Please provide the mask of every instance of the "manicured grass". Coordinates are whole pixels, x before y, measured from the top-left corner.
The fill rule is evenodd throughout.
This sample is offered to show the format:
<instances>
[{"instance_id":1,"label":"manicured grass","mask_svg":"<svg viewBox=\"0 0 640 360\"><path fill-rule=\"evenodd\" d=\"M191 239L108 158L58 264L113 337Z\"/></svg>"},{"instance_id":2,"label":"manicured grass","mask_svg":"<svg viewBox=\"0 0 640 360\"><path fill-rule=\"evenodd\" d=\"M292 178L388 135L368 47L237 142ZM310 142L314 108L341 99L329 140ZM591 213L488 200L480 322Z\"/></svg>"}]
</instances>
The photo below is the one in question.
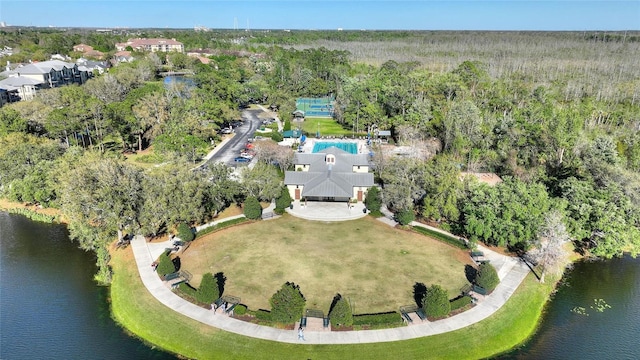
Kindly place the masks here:
<instances>
[{"instance_id":1,"label":"manicured grass","mask_svg":"<svg viewBox=\"0 0 640 360\"><path fill-rule=\"evenodd\" d=\"M336 120L329 118L316 118L310 117L305 119L302 123L302 130L310 135L308 136L314 137L319 129L321 136L344 136L351 137L353 134L353 130L343 128ZM297 123L292 123L292 128L296 127ZM361 136L364 134L356 134Z\"/></svg>"},{"instance_id":2,"label":"manicured grass","mask_svg":"<svg viewBox=\"0 0 640 360\"><path fill-rule=\"evenodd\" d=\"M490 318L462 330L424 338L397 342L350 345L322 345L286 344L250 338L226 332L207 326L178 314L156 301L147 291L140 280L130 248L113 252L112 262L114 275L111 291L113 317L134 334L168 351L179 353L187 358L210 359L370 359L382 358L413 359L439 358L446 359L475 359L488 357L506 351L523 342L535 329L545 303L554 286L550 278L546 284L540 284L530 274L509 301ZM308 339L313 333L306 333ZM292 331L292 338L297 335Z\"/></svg>"},{"instance_id":3,"label":"manicured grass","mask_svg":"<svg viewBox=\"0 0 640 360\"><path fill-rule=\"evenodd\" d=\"M455 297L467 282L464 273L465 265L472 263L466 252L452 247L425 236L392 228L370 217L352 221L330 223L309 221L285 215L278 219L237 226L204 236L193 242L187 251L180 255L182 268L193 274L192 285L197 286L203 274L207 272L223 272L226 277L225 293L237 296L251 309L269 308L269 299L286 281L292 281L299 285L307 301L307 307L322 310L326 313L336 292L348 297L356 313L367 313L393 311L403 305L414 303L413 287L416 282L439 284L447 289L451 297Z\"/></svg>"}]
</instances>

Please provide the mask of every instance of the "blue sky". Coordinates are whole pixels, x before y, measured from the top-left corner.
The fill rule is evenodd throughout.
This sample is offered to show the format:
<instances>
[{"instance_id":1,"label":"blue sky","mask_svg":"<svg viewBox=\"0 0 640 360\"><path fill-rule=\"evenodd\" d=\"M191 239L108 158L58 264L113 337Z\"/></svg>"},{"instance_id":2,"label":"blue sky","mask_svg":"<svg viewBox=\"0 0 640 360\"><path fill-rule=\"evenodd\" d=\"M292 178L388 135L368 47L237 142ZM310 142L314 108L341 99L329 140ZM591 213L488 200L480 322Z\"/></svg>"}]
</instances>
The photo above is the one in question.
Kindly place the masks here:
<instances>
[{"instance_id":1,"label":"blue sky","mask_svg":"<svg viewBox=\"0 0 640 360\"><path fill-rule=\"evenodd\" d=\"M10 25L72 27L126 27L191 28L198 25L214 28L289 29L346 29L469 30L640 30L640 0L617 1L613 0L586 1L580 0L530 1L526 0L486 1L379 0L375 1L359 0L299 0L295 1L249 0L222 1L214 0L193 1L189 0L147 0L115 1L93 0L76 1L72 0L44 1L40 0L0 0L0 20Z\"/></svg>"}]
</instances>

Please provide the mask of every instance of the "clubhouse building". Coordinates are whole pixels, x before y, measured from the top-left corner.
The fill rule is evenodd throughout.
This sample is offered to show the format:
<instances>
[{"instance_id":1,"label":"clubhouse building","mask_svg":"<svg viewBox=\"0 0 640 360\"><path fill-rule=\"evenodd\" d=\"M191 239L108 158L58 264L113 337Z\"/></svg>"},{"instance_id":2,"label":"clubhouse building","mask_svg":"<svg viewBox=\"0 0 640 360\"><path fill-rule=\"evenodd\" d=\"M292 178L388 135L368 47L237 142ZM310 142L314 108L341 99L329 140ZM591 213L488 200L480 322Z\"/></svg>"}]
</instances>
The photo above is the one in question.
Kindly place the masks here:
<instances>
[{"instance_id":1,"label":"clubhouse building","mask_svg":"<svg viewBox=\"0 0 640 360\"><path fill-rule=\"evenodd\" d=\"M332 146L314 153L296 153L294 159L295 171L286 171L284 183L287 187L291 196L295 200L346 202L352 200L363 201L367 190L374 185L374 176L369 171L368 154L353 154Z\"/></svg>"}]
</instances>

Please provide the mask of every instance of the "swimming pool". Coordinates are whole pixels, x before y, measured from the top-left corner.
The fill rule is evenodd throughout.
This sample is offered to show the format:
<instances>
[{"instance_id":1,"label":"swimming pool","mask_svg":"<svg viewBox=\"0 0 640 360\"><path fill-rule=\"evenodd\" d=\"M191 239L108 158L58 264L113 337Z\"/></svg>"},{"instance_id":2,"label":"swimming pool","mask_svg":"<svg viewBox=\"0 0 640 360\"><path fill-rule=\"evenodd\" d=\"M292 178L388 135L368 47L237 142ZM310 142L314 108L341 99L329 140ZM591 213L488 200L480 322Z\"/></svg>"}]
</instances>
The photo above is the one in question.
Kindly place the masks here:
<instances>
[{"instance_id":1,"label":"swimming pool","mask_svg":"<svg viewBox=\"0 0 640 360\"><path fill-rule=\"evenodd\" d=\"M357 144L353 142L316 142L313 147L312 153L316 153L322 151L327 148L331 147L335 147L352 154L358 154Z\"/></svg>"}]
</instances>

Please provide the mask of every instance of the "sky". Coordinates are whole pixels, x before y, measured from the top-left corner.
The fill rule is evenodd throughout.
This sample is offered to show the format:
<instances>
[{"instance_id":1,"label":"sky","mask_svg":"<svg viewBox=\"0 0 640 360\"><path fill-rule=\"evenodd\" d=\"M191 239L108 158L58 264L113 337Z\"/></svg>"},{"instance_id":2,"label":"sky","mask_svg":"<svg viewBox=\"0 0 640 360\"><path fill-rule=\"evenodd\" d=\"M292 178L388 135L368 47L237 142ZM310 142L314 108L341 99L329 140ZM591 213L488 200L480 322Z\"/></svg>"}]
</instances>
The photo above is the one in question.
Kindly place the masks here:
<instances>
[{"instance_id":1,"label":"sky","mask_svg":"<svg viewBox=\"0 0 640 360\"><path fill-rule=\"evenodd\" d=\"M203 26L214 29L295 29L396 30L640 30L640 0L555 0L551 1L539 0L466 1L462 0L437 1L433 0L377 0L304 0L288 1L266 0L235 0L231 1L211 0L142 0L120 1L90 0L62 0L54 1L32 0L0 0L0 21L8 25L70 27L189 28Z\"/></svg>"}]
</instances>

